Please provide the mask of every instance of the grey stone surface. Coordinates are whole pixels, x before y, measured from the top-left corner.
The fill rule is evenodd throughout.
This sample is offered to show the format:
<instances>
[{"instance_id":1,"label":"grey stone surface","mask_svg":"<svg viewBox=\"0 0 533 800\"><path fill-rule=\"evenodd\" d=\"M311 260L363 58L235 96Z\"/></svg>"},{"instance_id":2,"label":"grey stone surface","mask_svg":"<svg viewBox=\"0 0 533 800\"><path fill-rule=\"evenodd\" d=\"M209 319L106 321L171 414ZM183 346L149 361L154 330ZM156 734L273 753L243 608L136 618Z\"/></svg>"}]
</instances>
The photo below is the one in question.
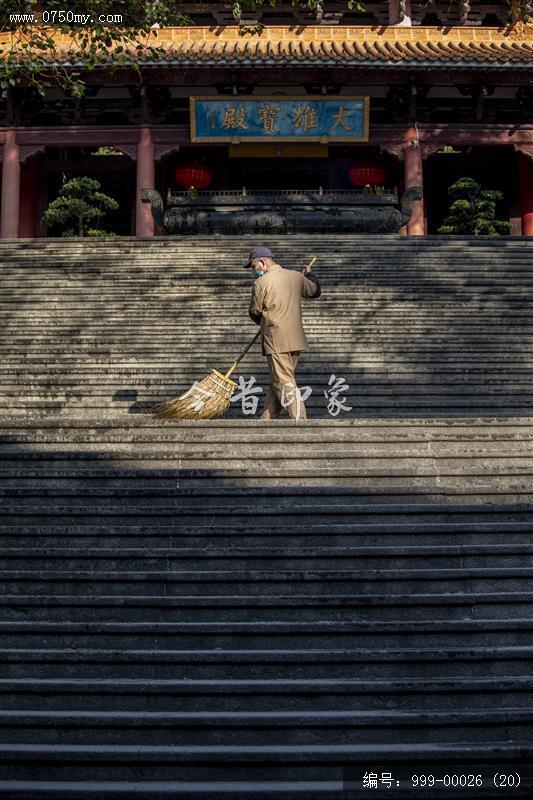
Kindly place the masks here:
<instances>
[{"instance_id":1,"label":"grey stone surface","mask_svg":"<svg viewBox=\"0 0 533 800\"><path fill-rule=\"evenodd\" d=\"M304 308L311 346L297 374L313 387L308 424L250 419L234 407L225 419L201 422L160 421L144 413L153 401L178 393L212 368L224 369L255 330L246 315L251 276L239 266L252 238L160 240L2 242L0 299L2 362L0 400L0 797L24 799L193 798L276 800L353 797L342 789L343 766L381 764L383 771L411 768L520 771L533 757L533 438L530 298L533 275L532 240L513 238L292 237L267 242L287 266L299 266L302 252L317 255L324 298ZM346 377L351 412L332 418L320 394L331 372ZM257 352L242 367L266 386L264 362ZM533 782L526 779L509 797L531 797ZM486 785L480 798L502 797L502 791ZM392 792L371 791L380 800Z\"/></svg>"}]
</instances>

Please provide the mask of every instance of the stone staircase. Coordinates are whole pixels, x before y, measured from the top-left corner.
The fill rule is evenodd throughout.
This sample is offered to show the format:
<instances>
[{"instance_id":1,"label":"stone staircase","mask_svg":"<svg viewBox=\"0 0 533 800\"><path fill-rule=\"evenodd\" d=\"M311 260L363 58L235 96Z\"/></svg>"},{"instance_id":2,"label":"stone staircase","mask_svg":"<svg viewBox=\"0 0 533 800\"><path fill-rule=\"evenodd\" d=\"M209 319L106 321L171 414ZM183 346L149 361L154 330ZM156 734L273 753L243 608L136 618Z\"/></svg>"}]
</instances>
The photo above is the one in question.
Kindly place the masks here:
<instances>
[{"instance_id":1,"label":"stone staircase","mask_svg":"<svg viewBox=\"0 0 533 800\"><path fill-rule=\"evenodd\" d=\"M1 297L0 486L0 798L82 800L183 798L288 799L530 797L533 791L533 373L531 304L533 239L521 237L424 237L416 240L392 236L290 236L264 240L287 266L301 266L314 254L324 296L303 306L311 352L303 354L298 382L311 387L308 423L260 422L235 402L224 419L201 422L160 421L145 413L154 402L177 394L213 368L224 370L257 329L247 316L251 274L240 267L256 239L225 237L111 241L16 240L0 242ZM483 774L482 789L409 789L411 774ZM267 389L267 372L258 345L240 365L241 377ZM332 374L349 384L338 414L325 396ZM520 788L494 787L494 773L520 774ZM363 790L363 773L377 772L378 788ZM381 780L388 773L402 782L396 793Z\"/></svg>"}]
</instances>

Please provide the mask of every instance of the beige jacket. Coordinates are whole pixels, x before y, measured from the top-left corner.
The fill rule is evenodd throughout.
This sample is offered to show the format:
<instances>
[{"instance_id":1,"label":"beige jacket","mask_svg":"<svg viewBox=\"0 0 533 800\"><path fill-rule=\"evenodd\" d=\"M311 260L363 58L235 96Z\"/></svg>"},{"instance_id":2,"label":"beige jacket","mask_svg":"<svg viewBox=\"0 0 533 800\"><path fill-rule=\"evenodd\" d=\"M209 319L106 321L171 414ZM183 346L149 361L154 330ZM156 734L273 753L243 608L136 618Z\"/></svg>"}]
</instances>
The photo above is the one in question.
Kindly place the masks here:
<instances>
[{"instance_id":1,"label":"beige jacket","mask_svg":"<svg viewBox=\"0 0 533 800\"><path fill-rule=\"evenodd\" d=\"M298 271L286 269L278 265L272 267L262 276L256 279L252 288L252 297L249 309L250 317L261 326L263 354L309 350L309 345L302 325L301 312L301 297L311 298L320 293L316 284Z\"/></svg>"}]
</instances>

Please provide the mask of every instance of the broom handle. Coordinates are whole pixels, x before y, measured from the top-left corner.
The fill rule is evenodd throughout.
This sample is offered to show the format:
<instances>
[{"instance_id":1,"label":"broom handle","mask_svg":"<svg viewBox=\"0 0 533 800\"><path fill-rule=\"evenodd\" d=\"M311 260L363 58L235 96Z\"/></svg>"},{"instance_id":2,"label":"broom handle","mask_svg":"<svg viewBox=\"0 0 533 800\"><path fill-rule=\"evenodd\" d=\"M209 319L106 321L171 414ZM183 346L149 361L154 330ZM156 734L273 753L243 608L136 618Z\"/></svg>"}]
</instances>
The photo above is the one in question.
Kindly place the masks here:
<instances>
[{"instance_id":1,"label":"broom handle","mask_svg":"<svg viewBox=\"0 0 533 800\"><path fill-rule=\"evenodd\" d=\"M255 342L259 337L261 333L260 329L251 341L244 349L239 355L225 375L226 378L230 377L230 376L236 368L238 364L246 354Z\"/></svg>"},{"instance_id":2,"label":"broom handle","mask_svg":"<svg viewBox=\"0 0 533 800\"><path fill-rule=\"evenodd\" d=\"M230 368L227 372L224 377L229 378L236 368L238 364L243 358L255 342L259 337L261 333L260 329L250 343L246 346L233 363ZM316 257L314 257L308 265L306 269L310 269L313 265L316 260Z\"/></svg>"}]
</instances>

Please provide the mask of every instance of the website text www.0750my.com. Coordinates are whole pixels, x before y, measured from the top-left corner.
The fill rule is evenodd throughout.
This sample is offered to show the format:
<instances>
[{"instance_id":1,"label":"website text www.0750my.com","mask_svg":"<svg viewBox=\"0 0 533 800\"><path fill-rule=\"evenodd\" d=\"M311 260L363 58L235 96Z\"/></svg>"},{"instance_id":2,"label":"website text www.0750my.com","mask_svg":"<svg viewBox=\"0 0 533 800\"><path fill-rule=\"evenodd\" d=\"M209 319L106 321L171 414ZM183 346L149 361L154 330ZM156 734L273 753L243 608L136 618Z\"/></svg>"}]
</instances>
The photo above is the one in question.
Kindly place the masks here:
<instances>
[{"instance_id":1,"label":"website text www.0750my.com","mask_svg":"<svg viewBox=\"0 0 533 800\"><path fill-rule=\"evenodd\" d=\"M100 14L94 17L90 14L75 13L71 10L44 10L38 14L26 13L10 14L10 22L18 24L37 24L41 23L45 25L67 24L74 25L93 25L91 24L104 25L121 24L123 20L123 15L118 13Z\"/></svg>"}]
</instances>

